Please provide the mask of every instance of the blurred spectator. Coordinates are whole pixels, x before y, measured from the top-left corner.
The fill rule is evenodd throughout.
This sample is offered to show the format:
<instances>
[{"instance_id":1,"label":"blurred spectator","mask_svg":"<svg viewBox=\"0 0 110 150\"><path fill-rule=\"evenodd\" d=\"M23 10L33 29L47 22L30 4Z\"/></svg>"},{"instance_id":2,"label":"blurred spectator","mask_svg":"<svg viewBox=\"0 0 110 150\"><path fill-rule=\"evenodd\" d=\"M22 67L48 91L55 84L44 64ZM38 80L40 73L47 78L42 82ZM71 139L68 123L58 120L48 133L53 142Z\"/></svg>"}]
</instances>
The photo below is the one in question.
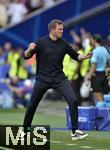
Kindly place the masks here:
<instances>
[{"instance_id":1,"label":"blurred spectator","mask_svg":"<svg viewBox=\"0 0 110 150\"><path fill-rule=\"evenodd\" d=\"M26 4L27 0L21 0L21 1L25 6Z\"/></svg>"},{"instance_id":2,"label":"blurred spectator","mask_svg":"<svg viewBox=\"0 0 110 150\"><path fill-rule=\"evenodd\" d=\"M7 7L4 3L4 0L1 0L0 3L0 27L5 27L8 21L8 16Z\"/></svg>"},{"instance_id":3,"label":"blurred spectator","mask_svg":"<svg viewBox=\"0 0 110 150\"><path fill-rule=\"evenodd\" d=\"M57 0L0 0L0 8L1 12L0 19L0 27L5 27L8 23L12 24L12 25L20 22L24 19L25 15L30 13L41 8L48 7L50 7L54 5L56 1Z\"/></svg>"},{"instance_id":4,"label":"blurred spectator","mask_svg":"<svg viewBox=\"0 0 110 150\"><path fill-rule=\"evenodd\" d=\"M25 95L23 87L19 85L19 81L20 81L18 77L16 76L11 77L10 79L7 83L7 84L13 95L14 105L14 107L22 108L26 107L27 103L27 101L25 99Z\"/></svg>"},{"instance_id":5,"label":"blurred spectator","mask_svg":"<svg viewBox=\"0 0 110 150\"><path fill-rule=\"evenodd\" d=\"M1 80L0 78L0 108L13 108L13 102L12 93L8 87L6 82L9 80Z\"/></svg>"},{"instance_id":6,"label":"blurred spectator","mask_svg":"<svg viewBox=\"0 0 110 150\"><path fill-rule=\"evenodd\" d=\"M2 47L0 47L0 65L1 65L5 64L5 60L4 53Z\"/></svg>"},{"instance_id":7,"label":"blurred spectator","mask_svg":"<svg viewBox=\"0 0 110 150\"><path fill-rule=\"evenodd\" d=\"M7 59L7 63L11 65L13 59L16 52L14 48L13 47L9 50L11 51L8 53Z\"/></svg>"},{"instance_id":8,"label":"blurred spectator","mask_svg":"<svg viewBox=\"0 0 110 150\"><path fill-rule=\"evenodd\" d=\"M81 37L82 45L84 48L85 49L89 47L90 45L90 38L91 36L89 32L88 32L83 28L81 28L80 31Z\"/></svg>"},{"instance_id":9,"label":"blurred spectator","mask_svg":"<svg viewBox=\"0 0 110 150\"><path fill-rule=\"evenodd\" d=\"M23 49L22 48L18 48L18 49L12 52L12 54L8 55L11 57L9 58L14 57L10 60L14 60L10 62L10 67L9 76L11 77L16 76L20 78L18 79L23 79L23 80L27 78L28 76L28 75L27 71L24 65L24 60L22 55L23 53Z\"/></svg>"},{"instance_id":10,"label":"blurred spectator","mask_svg":"<svg viewBox=\"0 0 110 150\"><path fill-rule=\"evenodd\" d=\"M7 7L9 4L10 0L0 0L0 2L1 2Z\"/></svg>"},{"instance_id":11,"label":"blurred spectator","mask_svg":"<svg viewBox=\"0 0 110 150\"><path fill-rule=\"evenodd\" d=\"M6 42L3 47L4 52L5 62L8 63L8 57L10 51L11 53L12 47L12 46L10 42Z\"/></svg>"},{"instance_id":12,"label":"blurred spectator","mask_svg":"<svg viewBox=\"0 0 110 150\"><path fill-rule=\"evenodd\" d=\"M55 3L55 1L53 0L43 0L44 2L44 7L50 7L54 5Z\"/></svg>"},{"instance_id":13,"label":"blurred spectator","mask_svg":"<svg viewBox=\"0 0 110 150\"><path fill-rule=\"evenodd\" d=\"M89 59L79 62L75 62L77 61L71 60L72 59L68 56L67 55L64 59L64 69L65 75L66 75L68 80L71 80L72 86L75 92L79 103L78 103L80 106L83 101L88 101L89 99L89 97L85 98L87 99L81 97L80 92L79 93L82 84L84 80L84 78L86 75L89 69L90 64L90 60ZM74 43L72 45L73 49L76 49L78 53L82 54L86 54L90 52L92 48L90 44L90 40L89 38L90 34L85 31L86 30L82 28L81 31L81 38L74 30L70 31L70 35L72 36ZM84 45L85 43L85 48L83 47ZM89 42L85 42L85 41L89 41Z\"/></svg>"},{"instance_id":14,"label":"blurred spectator","mask_svg":"<svg viewBox=\"0 0 110 150\"><path fill-rule=\"evenodd\" d=\"M78 102L78 105L81 105L82 101L82 100L86 100L84 99L82 99L80 95L80 88L85 76L87 73L89 66L89 59L79 62L73 60L68 56L66 55L65 59L64 57L64 63L63 61L64 67L64 72L67 77L67 79L71 81L72 86L76 94ZM74 43L73 45L74 49L76 49L79 54L87 54L88 52L83 49L85 48L83 48L81 43Z\"/></svg>"},{"instance_id":15,"label":"blurred spectator","mask_svg":"<svg viewBox=\"0 0 110 150\"><path fill-rule=\"evenodd\" d=\"M74 43L81 43L81 39L77 33L73 30L71 30L70 33L71 37L72 36Z\"/></svg>"},{"instance_id":16,"label":"blurred spectator","mask_svg":"<svg viewBox=\"0 0 110 150\"><path fill-rule=\"evenodd\" d=\"M29 12L32 12L43 7L44 5L43 0L30 0L27 2L27 6L29 10Z\"/></svg>"},{"instance_id":17,"label":"blurred spectator","mask_svg":"<svg viewBox=\"0 0 110 150\"><path fill-rule=\"evenodd\" d=\"M28 73L26 69L25 62L23 56L23 50L20 46L18 49L17 47L17 52L19 56L18 60L17 61L17 75L21 81L22 80L29 78L28 77Z\"/></svg>"},{"instance_id":18,"label":"blurred spectator","mask_svg":"<svg viewBox=\"0 0 110 150\"><path fill-rule=\"evenodd\" d=\"M10 23L13 24L19 23L19 22L23 20L24 17L27 13L28 12L26 7L22 2L21 4L20 0L14 0L11 2L10 3L8 7L8 13L10 17Z\"/></svg>"},{"instance_id":19,"label":"blurred spectator","mask_svg":"<svg viewBox=\"0 0 110 150\"><path fill-rule=\"evenodd\" d=\"M91 34L84 29L85 28L80 28L80 37L74 30L70 31L70 35L72 36L74 42L77 43L81 43L84 49L88 49L86 48L90 47L90 40Z\"/></svg>"}]
</instances>

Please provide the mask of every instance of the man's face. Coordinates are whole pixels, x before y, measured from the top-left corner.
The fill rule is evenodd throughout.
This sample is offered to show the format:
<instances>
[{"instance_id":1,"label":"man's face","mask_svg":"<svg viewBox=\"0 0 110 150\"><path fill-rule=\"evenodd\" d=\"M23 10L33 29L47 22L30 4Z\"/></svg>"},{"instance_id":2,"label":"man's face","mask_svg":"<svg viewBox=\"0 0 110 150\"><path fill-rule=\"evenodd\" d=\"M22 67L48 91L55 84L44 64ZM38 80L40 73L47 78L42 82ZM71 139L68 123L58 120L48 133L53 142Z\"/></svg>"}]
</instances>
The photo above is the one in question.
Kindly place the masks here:
<instances>
[{"instance_id":1,"label":"man's face","mask_svg":"<svg viewBox=\"0 0 110 150\"><path fill-rule=\"evenodd\" d=\"M91 36L90 42L93 47L95 46L95 41Z\"/></svg>"},{"instance_id":2,"label":"man's face","mask_svg":"<svg viewBox=\"0 0 110 150\"><path fill-rule=\"evenodd\" d=\"M57 38L62 38L64 27L61 23L60 25L57 24L55 28L54 28L52 32L53 32L54 36Z\"/></svg>"}]
</instances>

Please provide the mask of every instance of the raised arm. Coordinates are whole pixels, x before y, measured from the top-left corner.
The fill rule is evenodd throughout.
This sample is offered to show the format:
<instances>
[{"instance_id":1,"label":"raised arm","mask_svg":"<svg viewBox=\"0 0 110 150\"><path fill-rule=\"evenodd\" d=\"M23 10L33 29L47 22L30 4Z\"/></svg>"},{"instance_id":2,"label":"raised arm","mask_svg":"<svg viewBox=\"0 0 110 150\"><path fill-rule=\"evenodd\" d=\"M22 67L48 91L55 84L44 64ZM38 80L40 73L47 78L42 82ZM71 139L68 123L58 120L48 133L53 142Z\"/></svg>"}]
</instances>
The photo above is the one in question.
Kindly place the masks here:
<instances>
[{"instance_id":1,"label":"raised arm","mask_svg":"<svg viewBox=\"0 0 110 150\"><path fill-rule=\"evenodd\" d=\"M31 58L36 52L35 50L36 44L34 43L30 43L28 48L24 53L24 58L27 59Z\"/></svg>"}]
</instances>

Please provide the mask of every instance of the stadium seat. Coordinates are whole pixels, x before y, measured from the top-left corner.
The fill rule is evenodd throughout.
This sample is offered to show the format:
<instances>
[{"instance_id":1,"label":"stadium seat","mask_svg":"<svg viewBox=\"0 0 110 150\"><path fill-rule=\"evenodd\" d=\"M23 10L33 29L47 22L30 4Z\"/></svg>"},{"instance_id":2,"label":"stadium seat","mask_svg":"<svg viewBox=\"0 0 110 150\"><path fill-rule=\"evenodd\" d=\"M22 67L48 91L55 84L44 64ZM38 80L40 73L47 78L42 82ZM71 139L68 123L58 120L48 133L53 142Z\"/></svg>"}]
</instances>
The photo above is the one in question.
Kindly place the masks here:
<instances>
[{"instance_id":1,"label":"stadium seat","mask_svg":"<svg viewBox=\"0 0 110 150\"><path fill-rule=\"evenodd\" d=\"M104 99L106 107L110 107L110 94L105 94L104 97Z\"/></svg>"},{"instance_id":2,"label":"stadium seat","mask_svg":"<svg viewBox=\"0 0 110 150\"><path fill-rule=\"evenodd\" d=\"M0 79L5 78L6 78L9 71L10 65L6 64L2 65L0 65Z\"/></svg>"}]
</instances>

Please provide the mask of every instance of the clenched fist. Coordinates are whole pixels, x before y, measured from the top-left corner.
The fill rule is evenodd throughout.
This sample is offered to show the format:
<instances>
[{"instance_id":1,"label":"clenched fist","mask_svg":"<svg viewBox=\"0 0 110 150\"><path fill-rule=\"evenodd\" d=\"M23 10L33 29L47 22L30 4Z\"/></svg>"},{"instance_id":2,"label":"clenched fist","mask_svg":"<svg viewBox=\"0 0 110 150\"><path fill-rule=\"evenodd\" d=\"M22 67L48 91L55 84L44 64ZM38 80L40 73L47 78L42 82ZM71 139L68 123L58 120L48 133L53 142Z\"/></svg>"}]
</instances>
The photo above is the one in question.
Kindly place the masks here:
<instances>
[{"instance_id":1,"label":"clenched fist","mask_svg":"<svg viewBox=\"0 0 110 150\"><path fill-rule=\"evenodd\" d=\"M36 45L34 42L32 43L30 43L28 49L33 50L35 49Z\"/></svg>"}]
</instances>

